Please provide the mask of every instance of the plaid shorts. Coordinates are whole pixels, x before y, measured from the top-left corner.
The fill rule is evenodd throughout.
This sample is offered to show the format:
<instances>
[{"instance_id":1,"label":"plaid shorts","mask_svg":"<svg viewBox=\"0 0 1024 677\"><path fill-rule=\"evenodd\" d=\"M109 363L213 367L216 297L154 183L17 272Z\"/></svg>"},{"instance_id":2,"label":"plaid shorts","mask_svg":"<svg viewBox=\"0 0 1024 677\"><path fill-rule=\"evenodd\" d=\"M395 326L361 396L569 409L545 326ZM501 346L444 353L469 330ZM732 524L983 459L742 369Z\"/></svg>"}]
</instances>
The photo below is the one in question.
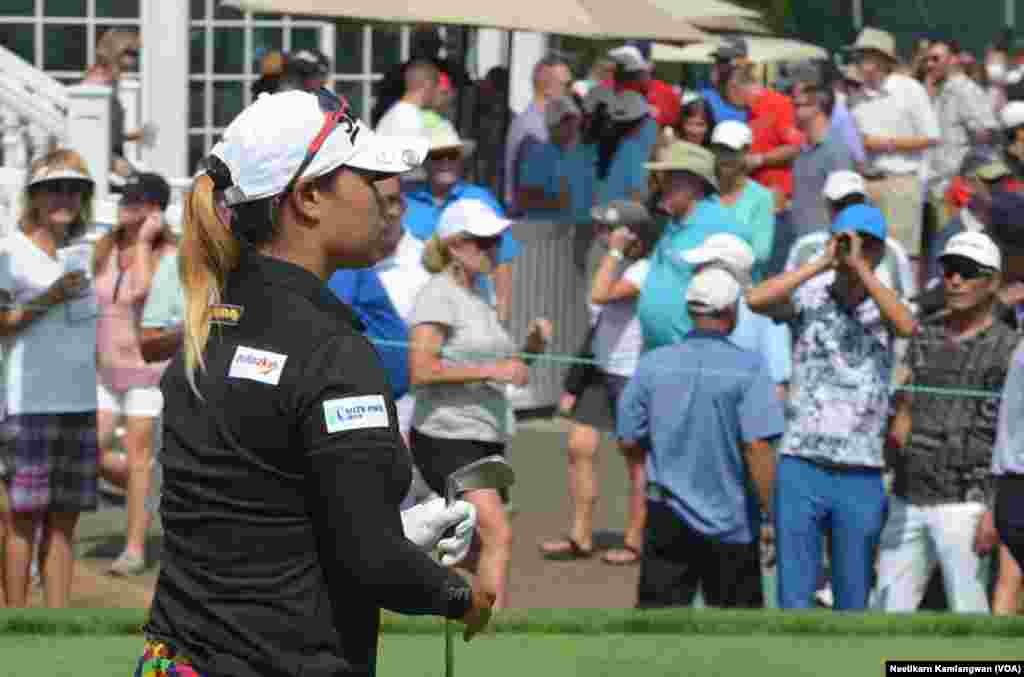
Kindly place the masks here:
<instances>
[{"instance_id":1,"label":"plaid shorts","mask_svg":"<svg viewBox=\"0 0 1024 677\"><path fill-rule=\"evenodd\" d=\"M139 661L134 677L202 677L187 658L177 653L165 643L148 639L145 644L144 652Z\"/></svg>"},{"instance_id":2,"label":"plaid shorts","mask_svg":"<svg viewBox=\"0 0 1024 677\"><path fill-rule=\"evenodd\" d=\"M95 412L58 414L23 414L10 416L0 426L4 428L4 436L11 440L7 453L8 471L7 484L10 509L14 513L51 512L78 512L95 511L98 506L98 463L99 455Z\"/></svg>"}]
</instances>

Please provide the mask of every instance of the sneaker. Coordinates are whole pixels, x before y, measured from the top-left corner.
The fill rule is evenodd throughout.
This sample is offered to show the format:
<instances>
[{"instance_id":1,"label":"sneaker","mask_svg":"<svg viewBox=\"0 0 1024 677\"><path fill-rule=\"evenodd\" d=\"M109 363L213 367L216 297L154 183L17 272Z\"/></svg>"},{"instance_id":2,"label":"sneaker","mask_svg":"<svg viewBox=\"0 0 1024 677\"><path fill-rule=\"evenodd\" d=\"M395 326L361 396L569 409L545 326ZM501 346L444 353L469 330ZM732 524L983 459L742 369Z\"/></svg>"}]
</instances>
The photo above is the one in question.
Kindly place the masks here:
<instances>
[{"instance_id":1,"label":"sneaker","mask_svg":"<svg viewBox=\"0 0 1024 677\"><path fill-rule=\"evenodd\" d=\"M834 602L834 597L831 585L830 583L826 583L825 587L815 592L815 601L821 606L827 608L833 608Z\"/></svg>"},{"instance_id":2,"label":"sneaker","mask_svg":"<svg viewBox=\"0 0 1024 677\"><path fill-rule=\"evenodd\" d=\"M145 558L128 552L123 552L112 564L107 572L111 575L118 576L131 576L138 575L144 572L146 568Z\"/></svg>"}]
</instances>

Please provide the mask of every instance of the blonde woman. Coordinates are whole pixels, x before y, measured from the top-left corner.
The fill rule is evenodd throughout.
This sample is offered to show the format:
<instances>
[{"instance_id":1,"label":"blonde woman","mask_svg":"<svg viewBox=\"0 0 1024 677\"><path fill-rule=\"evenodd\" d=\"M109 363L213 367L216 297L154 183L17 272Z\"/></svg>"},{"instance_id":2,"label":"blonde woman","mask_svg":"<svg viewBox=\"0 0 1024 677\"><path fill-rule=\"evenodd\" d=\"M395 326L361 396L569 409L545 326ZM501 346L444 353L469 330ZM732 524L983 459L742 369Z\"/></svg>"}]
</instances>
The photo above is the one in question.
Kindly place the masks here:
<instances>
[{"instance_id":1,"label":"blonde woman","mask_svg":"<svg viewBox=\"0 0 1024 677\"><path fill-rule=\"evenodd\" d=\"M437 493L444 496L446 477L459 468L491 454L504 454L515 420L506 395L506 384L525 386L530 378L526 362L512 357L517 347L501 324L493 303L479 291L478 279L495 268L500 237L512 223L500 217L487 203L467 198L454 203L442 213L438 227L424 253L424 264L433 277L418 294L409 323L411 329L410 379L416 399L410 438L414 460L427 484ZM480 551L475 566L483 587L496 595L495 609L508 606L507 584L512 535L500 494L492 489L467 492L466 499L475 505L479 516ZM538 318L530 326L523 353L542 353L551 338L551 324Z\"/></svg>"},{"instance_id":2,"label":"blonde woman","mask_svg":"<svg viewBox=\"0 0 1024 677\"><path fill-rule=\"evenodd\" d=\"M67 246L91 224L93 182L81 157L73 151L59 150L36 161L29 170L22 218L15 231L0 242L0 332L8 345L4 379L7 396L6 437L12 438L7 485L10 507L9 527L5 541L4 579L8 604L12 607L26 606L37 521L44 523L39 551L47 607L68 606L73 568L72 541L80 513L97 509L96 354L96 301L89 282L91 271L90 249Z\"/></svg>"}]
</instances>

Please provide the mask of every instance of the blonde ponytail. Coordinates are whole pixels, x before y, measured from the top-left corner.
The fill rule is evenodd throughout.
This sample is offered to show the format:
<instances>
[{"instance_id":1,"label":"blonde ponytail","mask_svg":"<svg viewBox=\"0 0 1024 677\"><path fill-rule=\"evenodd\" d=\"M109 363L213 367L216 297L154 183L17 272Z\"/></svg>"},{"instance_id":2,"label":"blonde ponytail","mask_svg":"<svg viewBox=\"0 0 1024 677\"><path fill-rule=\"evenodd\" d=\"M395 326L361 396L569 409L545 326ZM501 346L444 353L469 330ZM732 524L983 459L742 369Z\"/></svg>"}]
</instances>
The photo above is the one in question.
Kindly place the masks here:
<instances>
[{"instance_id":1,"label":"blonde ponytail","mask_svg":"<svg viewBox=\"0 0 1024 677\"><path fill-rule=\"evenodd\" d=\"M228 276L238 265L241 247L226 223L219 218L214 196L214 181L205 173L196 179L186 202L183 237L180 248L180 275L185 297L184 343L186 376L194 393L201 398L195 380L196 370L205 370L204 352L211 332L211 306L220 303Z\"/></svg>"},{"instance_id":2,"label":"blonde ponytail","mask_svg":"<svg viewBox=\"0 0 1024 677\"><path fill-rule=\"evenodd\" d=\"M423 264L427 271L433 274L437 274L443 272L451 262L452 258L447 243L443 241L435 234L426 244L423 255Z\"/></svg>"}]
</instances>

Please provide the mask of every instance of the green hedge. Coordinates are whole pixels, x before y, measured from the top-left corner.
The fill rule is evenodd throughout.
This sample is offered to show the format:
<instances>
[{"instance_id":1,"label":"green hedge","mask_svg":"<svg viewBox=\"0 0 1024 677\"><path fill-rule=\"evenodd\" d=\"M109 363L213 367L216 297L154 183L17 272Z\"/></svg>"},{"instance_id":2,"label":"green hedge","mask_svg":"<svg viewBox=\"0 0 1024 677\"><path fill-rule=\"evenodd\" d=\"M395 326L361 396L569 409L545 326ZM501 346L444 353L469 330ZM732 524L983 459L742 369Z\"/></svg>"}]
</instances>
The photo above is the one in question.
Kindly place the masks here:
<instances>
[{"instance_id":1,"label":"green hedge","mask_svg":"<svg viewBox=\"0 0 1024 677\"><path fill-rule=\"evenodd\" d=\"M539 610L507 611L500 614L492 625L496 632L526 634L680 634L735 635L769 634L843 636L967 636L1024 637L1024 617L1003 618L987 616L922 613L903 615L837 613L825 610L804 612L709 610L679 609L652 611L617 610ZM29 610L0 610L0 634L67 635L139 635L146 613L138 610L72 610L60 611L33 609ZM382 631L395 634L433 634L442 631L443 621L432 617L407 617L385 614Z\"/></svg>"}]
</instances>

